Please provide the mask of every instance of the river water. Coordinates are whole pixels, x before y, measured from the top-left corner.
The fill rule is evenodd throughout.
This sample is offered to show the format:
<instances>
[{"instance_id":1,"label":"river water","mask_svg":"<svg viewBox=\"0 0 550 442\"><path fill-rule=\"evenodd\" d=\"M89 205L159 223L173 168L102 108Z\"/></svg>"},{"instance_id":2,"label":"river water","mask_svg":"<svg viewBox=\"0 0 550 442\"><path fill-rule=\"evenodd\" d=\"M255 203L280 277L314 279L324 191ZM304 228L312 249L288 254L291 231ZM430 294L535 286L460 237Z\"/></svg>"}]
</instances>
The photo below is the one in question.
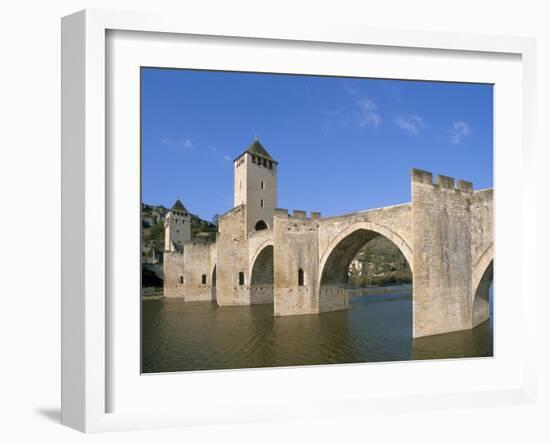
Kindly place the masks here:
<instances>
[{"instance_id":1,"label":"river water","mask_svg":"<svg viewBox=\"0 0 550 442\"><path fill-rule=\"evenodd\" d=\"M372 294L350 297L350 310L316 315L273 317L273 305L261 305L221 308L212 303L202 302L185 303L178 299L142 300L142 373L202 370L349 363L493 356L493 328L492 311L490 320L471 330L412 340L412 293L407 289L393 294Z\"/></svg>"}]
</instances>

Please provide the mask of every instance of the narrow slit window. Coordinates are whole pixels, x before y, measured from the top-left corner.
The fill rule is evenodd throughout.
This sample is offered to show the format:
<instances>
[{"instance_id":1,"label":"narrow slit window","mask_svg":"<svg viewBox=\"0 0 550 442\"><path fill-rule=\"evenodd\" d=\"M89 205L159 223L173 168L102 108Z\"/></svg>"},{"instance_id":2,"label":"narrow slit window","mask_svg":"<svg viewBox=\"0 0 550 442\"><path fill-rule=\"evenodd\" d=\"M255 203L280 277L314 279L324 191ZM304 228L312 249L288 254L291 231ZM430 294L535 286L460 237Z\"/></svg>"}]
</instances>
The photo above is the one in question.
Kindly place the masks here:
<instances>
[{"instance_id":1,"label":"narrow slit window","mask_svg":"<svg viewBox=\"0 0 550 442\"><path fill-rule=\"evenodd\" d=\"M298 286L304 286L305 283L304 272L302 268L301 267L298 271Z\"/></svg>"},{"instance_id":2,"label":"narrow slit window","mask_svg":"<svg viewBox=\"0 0 550 442\"><path fill-rule=\"evenodd\" d=\"M183 284L184 283L184 279L183 276L180 276L179 279L179 284Z\"/></svg>"},{"instance_id":3,"label":"narrow slit window","mask_svg":"<svg viewBox=\"0 0 550 442\"><path fill-rule=\"evenodd\" d=\"M205 274L203 274L202 277L202 284L206 284L207 282L207 278Z\"/></svg>"},{"instance_id":4,"label":"narrow slit window","mask_svg":"<svg viewBox=\"0 0 550 442\"><path fill-rule=\"evenodd\" d=\"M239 284L240 286L244 285L245 281L243 280L245 279L244 276L244 272L239 272L238 279L239 277Z\"/></svg>"}]
</instances>

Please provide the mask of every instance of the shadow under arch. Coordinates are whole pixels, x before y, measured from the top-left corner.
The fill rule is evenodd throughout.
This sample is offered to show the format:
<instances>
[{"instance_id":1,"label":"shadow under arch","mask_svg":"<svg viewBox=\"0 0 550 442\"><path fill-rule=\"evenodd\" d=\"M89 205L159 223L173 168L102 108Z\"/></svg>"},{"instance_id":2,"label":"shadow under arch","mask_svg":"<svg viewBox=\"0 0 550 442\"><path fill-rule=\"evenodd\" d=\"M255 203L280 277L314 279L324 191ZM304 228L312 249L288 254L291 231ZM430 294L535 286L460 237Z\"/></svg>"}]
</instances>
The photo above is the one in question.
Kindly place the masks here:
<instances>
[{"instance_id":1,"label":"shadow under arch","mask_svg":"<svg viewBox=\"0 0 550 442\"><path fill-rule=\"evenodd\" d=\"M494 256L493 243L481 254L474 265L472 277L472 296L471 300L472 312L472 326L474 327L486 321L490 318L490 289L493 282L493 270Z\"/></svg>"},{"instance_id":2,"label":"shadow under arch","mask_svg":"<svg viewBox=\"0 0 550 442\"><path fill-rule=\"evenodd\" d=\"M211 298L212 302L217 302L217 279L216 264L214 264L214 265L211 272Z\"/></svg>"},{"instance_id":3,"label":"shadow under arch","mask_svg":"<svg viewBox=\"0 0 550 442\"><path fill-rule=\"evenodd\" d=\"M493 267L494 261L492 258L483 273L475 289L472 308L472 325L475 327L490 319L490 289L493 282Z\"/></svg>"},{"instance_id":4,"label":"shadow under arch","mask_svg":"<svg viewBox=\"0 0 550 442\"><path fill-rule=\"evenodd\" d=\"M347 272L350 264L361 248L370 241L379 236L383 236L395 245L401 252L405 258L412 274L413 270L412 263L412 250L404 240L399 235L387 228L373 223L365 222L361 222L348 227L340 232L330 243L320 260L319 287L326 285L342 285L347 283Z\"/></svg>"},{"instance_id":5,"label":"shadow under arch","mask_svg":"<svg viewBox=\"0 0 550 442\"><path fill-rule=\"evenodd\" d=\"M274 270L273 245L268 243L256 253L251 265L250 279L250 300L251 304L266 304L274 302Z\"/></svg>"}]
</instances>

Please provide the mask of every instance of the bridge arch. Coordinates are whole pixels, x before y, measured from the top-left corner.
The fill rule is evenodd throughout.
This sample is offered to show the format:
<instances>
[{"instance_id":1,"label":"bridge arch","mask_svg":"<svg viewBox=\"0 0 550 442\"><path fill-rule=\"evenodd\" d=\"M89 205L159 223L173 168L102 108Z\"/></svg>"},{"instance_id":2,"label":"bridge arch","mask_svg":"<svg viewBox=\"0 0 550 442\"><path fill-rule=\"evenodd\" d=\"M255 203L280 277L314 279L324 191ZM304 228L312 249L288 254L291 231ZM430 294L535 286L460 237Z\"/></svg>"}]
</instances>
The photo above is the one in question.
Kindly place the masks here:
<instances>
[{"instance_id":1,"label":"bridge arch","mask_svg":"<svg viewBox=\"0 0 550 442\"><path fill-rule=\"evenodd\" d=\"M249 281L250 283L250 300L251 304L258 304L273 303L274 297L274 251L273 242L268 240L263 243L258 247L251 260Z\"/></svg>"},{"instance_id":2,"label":"bridge arch","mask_svg":"<svg viewBox=\"0 0 550 442\"><path fill-rule=\"evenodd\" d=\"M473 265L472 280L472 300L475 295L477 290L478 289L486 271L492 265L494 257L493 244L491 244L481 255L478 259Z\"/></svg>"},{"instance_id":3,"label":"bridge arch","mask_svg":"<svg viewBox=\"0 0 550 442\"><path fill-rule=\"evenodd\" d=\"M491 244L483 253L474 265L472 275L472 325L474 327L488 320L490 316L490 306L489 293L491 285L493 281L493 269L494 257L493 244Z\"/></svg>"},{"instance_id":4,"label":"bridge arch","mask_svg":"<svg viewBox=\"0 0 550 442\"><path fill-rule=\"evenodd\" d=\"M412 249L399 234L384 226L369 222L363 221L348 226L338 233L331 241L321 257L319 267L319 288L324 284L337 284L342 282L342 277L347 271L352 260L363 246L371 240L380 235L385 237L398 247L405 258L412 272L413 271L412 260Z\"/></svg>"}]
</instances>

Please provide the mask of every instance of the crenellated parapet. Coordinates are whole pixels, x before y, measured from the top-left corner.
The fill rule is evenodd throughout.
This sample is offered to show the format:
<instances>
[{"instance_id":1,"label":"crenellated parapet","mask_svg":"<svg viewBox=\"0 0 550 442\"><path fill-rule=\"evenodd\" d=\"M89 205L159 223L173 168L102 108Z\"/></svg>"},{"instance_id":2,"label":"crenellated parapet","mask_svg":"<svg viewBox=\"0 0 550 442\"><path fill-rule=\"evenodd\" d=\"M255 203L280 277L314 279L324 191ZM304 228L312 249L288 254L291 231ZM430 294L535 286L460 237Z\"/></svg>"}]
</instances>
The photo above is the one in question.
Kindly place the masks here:
<instances>
[{"instance_id":1,"label":"crenellated parapet","mask_svg":"<svg viewBox=\"0 0 550 442\"><path fill-rule=\"evenodd\" d=\"M312 212L308 218L306 211L294 209L292 214L289 213L287 209L275 209L274 224L278 224L280 229L281 227L288 232L310 232L317 231L319 227L318 221L321 219L321 212Z\"/></svg>"},{"instance_id":2,"label":"crenellated parapet","mask_svg":"<svg viewBox=\"0 0 550 442\"><path fill-rule=\"evenodd\" d=\"M455 182L455 178L442 175L437 175L434 184L433 173L413 168L411 171L411 178L413 185L423 185L430 186L435 190L453 191L466 193L469 194L473 193L473 185L471 182L459 179Z\"/></svg>"},{"instance_id":3,"label":"crenellated parapet","mask_svg":"<svg viewBox=\"0 0 550 442\"><path fill-rule=\"evenodd\" d=\"M307 215L307 211L294 209L291 215L288 209L280 208L276 208L273 216L284 218L290 218L302 220L317 220L321 219L321 212L311 211L309 218Z\"/></svg>"}]
</instances>

